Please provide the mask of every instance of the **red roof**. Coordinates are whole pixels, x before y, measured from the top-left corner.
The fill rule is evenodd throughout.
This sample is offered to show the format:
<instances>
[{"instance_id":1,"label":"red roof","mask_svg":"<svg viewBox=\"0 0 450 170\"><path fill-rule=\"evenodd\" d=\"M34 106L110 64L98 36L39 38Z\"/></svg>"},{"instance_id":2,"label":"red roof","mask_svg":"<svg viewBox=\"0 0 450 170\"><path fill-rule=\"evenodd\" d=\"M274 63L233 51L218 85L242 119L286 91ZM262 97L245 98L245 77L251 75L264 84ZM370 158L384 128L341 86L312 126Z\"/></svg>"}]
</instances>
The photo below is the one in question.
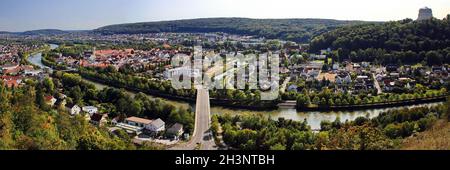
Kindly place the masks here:
<instances>
[{"instance_id":1,"label":"red roof","mask_svg":"<svg viewBox=\"0 0 450 170\"><path fill-rule=\"evenodd\" d=\"M14 87L18 87L19 85L18 81L19 81L23 78L20 76L1 76L0 79L4 80L3 81L6 85L6 86L10 88L14 86Z\"/></svg>"},{"instance_id":2,"label":"red roof","mask_svg":"<svg viewBox=\"0 0 450 170\"><path fill-rule=\"evenodd\" d=\"M49 101L55 98L52 96L45 96L45 101Z\"/></svg>"}]
</instances>

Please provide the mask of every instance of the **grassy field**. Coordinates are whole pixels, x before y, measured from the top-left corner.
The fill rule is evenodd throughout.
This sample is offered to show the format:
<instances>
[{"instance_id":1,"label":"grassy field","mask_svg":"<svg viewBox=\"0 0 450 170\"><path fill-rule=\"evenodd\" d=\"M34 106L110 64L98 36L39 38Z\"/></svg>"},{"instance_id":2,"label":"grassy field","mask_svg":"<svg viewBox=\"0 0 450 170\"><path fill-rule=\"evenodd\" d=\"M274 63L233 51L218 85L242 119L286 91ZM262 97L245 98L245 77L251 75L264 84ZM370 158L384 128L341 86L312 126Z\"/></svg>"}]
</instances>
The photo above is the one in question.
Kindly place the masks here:
<instances>
[{"instance_id":1,"label":"grassy field","mask_svg":"<svg viewBox=\"0 0 450 170\"><path fill-rule=\"evenodd\" d=\"M432 128L424 132L420 133L413 137L408 138L404 140L402 145L400 149L405 150L450 150L450 124L448 121L444 120L439 120Z\"/></svg>"}]
</instances>

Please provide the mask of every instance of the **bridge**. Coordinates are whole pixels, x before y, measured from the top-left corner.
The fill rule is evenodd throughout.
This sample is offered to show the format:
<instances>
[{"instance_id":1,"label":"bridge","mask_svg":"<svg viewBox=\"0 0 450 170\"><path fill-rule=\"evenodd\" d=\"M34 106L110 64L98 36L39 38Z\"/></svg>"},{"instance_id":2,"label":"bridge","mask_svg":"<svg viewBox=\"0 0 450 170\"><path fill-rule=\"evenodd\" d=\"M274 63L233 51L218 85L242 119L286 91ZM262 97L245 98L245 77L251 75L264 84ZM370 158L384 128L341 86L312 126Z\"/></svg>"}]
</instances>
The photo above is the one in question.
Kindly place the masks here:
<instances>
[{"instance_id":1,"label":"bridge","mask_svg":"<svg viewBox=\"0 0 450 170\"><path fill-rule=\"evenodd\" d=\"M203 150L213 150L217 149L210 130L210 124L211 120L210 113L210 108L209 91L201 87L198 87L197 90L196 108L195 119L195 125L193 133L190 139L187 143L181 144L169 149L174 150L196 150L194 149Z\"/></svg>"}]
</instances>

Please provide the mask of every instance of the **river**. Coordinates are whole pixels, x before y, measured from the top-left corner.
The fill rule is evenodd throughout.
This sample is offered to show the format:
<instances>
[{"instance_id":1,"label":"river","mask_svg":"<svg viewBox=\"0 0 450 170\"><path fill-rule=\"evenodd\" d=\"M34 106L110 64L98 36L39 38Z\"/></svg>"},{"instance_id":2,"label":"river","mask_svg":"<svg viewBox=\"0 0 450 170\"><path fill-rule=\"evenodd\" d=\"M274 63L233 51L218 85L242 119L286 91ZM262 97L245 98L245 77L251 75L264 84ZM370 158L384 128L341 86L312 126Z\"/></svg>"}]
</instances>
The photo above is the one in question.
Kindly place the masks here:
<instances>
[{"instance_id":1,"label":"river","mask_svg":"<svg viewBox=\"0 0 450 170\"><path fill-rule=\"evenodd\" d=\"M263 115L269 117L274 120L278 120L278 118L282 118L294 120L298 121L302 121L306 119L311 128L315 130L320 129L320 123L325 120L334 121L338 116L343 123L347 120L352 121L361 116L372 118L377 117L380 113L385 112L391 110L407 108L419 107L426 106L430 107L439 105L445 102L436 102L432 103L422 104L408 106L404 106L392 108L375 109L371 109L355 111L335 111L325 112L321 111L305 112L299 112L295 109L278 108L278 110L268 111L258 111L239 109L232 109L223 107L215 106L211 106L211 114L226 114L237 115L254 114L258 114ZM155 99L159 99L167 102L175 106L180 107L195 109L195 104L190 104L186 102L165 99L158 97L147 95L149 97ZM97 89L103 89L109 87L109 86L85 79L83 80L94 85L95 85ZM125 91L133 97L136 93L129 91Z\"/></svg>"},{"instance_id":2,"label":"river","mask_svg":"<svg viewBox=\"0 0 450 170\"><path fill-rule=\"evenodd\" d=\"M33 54L28 57L28 61L33 64L40 67L42 69L48 69L51 73L53 70L53 69L44 65L42 62L42 53L38 52L40 53L37 53ZM51 50L58 48L59 46L55 44L49 44Z\"/></svg>"},{"instance_id":3,"label":"river","mask_svg":"<svg viewBox=\"0 0 450 170\"><path fill-rule=\"evenodd\" d=\"M301 121L306 120L312 129L320 129L320 123L325 120L334 121L338 116L343 123L347 120L352 121L361 116L372 118L377 117L380 113L385 112L389 110L427 106L429 107L439 105L445 102L436 102L434 103L422 104L416 105L397 107L393 108L375 109L371 109L356 111L340 111L336 112L332 111L328 112L299 112L295 109L289 109L281 108L277 110L269 111L257 111L237 109L231 109L222 107L212 106L211 111L212 114L226 114L226 113L234 115L253 114L260 114L271 118L272 119L277 120L278 118L293 119L291 120ZM180 101L169 100L149 95L146 96L155 99L159 99L166 102L178 107L188 108L195 109L195 105ZM42 53L38 53L29 57L28 61L43 68L49 68L45 66L41 62L42 57ZM109 87L109 86L99 83L85 79L83 80L94 85L100 90ZM55 49L59 46L52 44L50 44L51 49ZM129 91L126 92L134 97L136 93ZM52 70L51 68L48 69Z\"/></svg>"}]
</instances>

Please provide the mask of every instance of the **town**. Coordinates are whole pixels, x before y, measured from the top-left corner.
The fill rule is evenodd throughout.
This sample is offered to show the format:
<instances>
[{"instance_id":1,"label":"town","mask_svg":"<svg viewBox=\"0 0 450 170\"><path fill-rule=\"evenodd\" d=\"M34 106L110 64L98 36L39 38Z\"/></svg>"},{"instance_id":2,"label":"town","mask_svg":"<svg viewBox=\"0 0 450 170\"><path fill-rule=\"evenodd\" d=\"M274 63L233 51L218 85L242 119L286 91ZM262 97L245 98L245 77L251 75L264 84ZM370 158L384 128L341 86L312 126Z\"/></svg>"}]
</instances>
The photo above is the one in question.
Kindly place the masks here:
<instances>
[{"instance_id":1,"label":"town","mask_svg":"<svg viewBox=\"0 0 450 170\"><path fill-rule=\"evenodd\" d=\"M55 137L56 146L43 142L42 148L67 149L122 149L217 150L221 149L266 150L376 149L398 149L402 141L426 131L446 116L446 103L450 86L450 50L448 46L448 37L436 36L448 32L449 17L442 19L433 18L430 8L421 8L417 19L408 19L380 23L372 22L297 19L283 20L233 18L201 19L174 21L170 24L155 22L148 26L144 23L106 26L90 31L37 30L20 33L0 32L0 87L5 110L21 116L11 116L11 126L17 127L17 132L10 138L29 149L40 148L29 143L36 133L29 125L38 122ZM174 80L192 80L187 89L174 87ZM339 144L346 135L359 139L357 144ZM263 95L273 90L279 94L272 100L261 99ZM279 60L257 63L251 56L260 61L269 54ZM362 140L359 132L369 132L376 140ZM195 79L210 77L212 82L194 84ZM228 88L207 88L207 83L222 85ZM203 28L193 27L194 23L206 24ZM186 60L178 63L177 56L184 56ZM267 82L261 81L265 75L271 78ZM235 23L252 23L245 27ZM249 74L258 75L254 80ZM72 131L70 125L78 128ZM30 136L22 135L33 132Z\"/></svg>"}]
</instances>

